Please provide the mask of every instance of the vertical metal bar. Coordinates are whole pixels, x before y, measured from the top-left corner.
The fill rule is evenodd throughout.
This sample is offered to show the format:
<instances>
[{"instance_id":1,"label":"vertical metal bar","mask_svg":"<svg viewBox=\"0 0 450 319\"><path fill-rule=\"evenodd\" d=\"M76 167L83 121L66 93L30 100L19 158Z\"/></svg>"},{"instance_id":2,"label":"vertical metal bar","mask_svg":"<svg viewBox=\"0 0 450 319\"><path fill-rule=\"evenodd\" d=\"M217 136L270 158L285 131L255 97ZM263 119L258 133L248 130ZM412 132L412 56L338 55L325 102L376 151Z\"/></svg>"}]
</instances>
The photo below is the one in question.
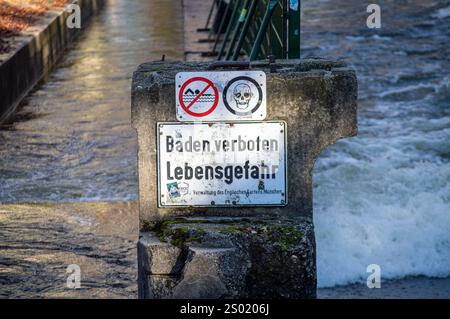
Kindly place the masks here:
<instances>
[{"instance_id":1,"label":"vertical metal bar","mask_svg":"<svg viewBox=\"0 0 450 319\"><path fill-rule=\"evenodd\" d=\"M284 57L283 50L283 37L282 33L283 29L283 17L282 19L283 11L283 3L287 0L280 0L277 4L275 10L274 8L274 13L271 20L269 24L270 26L269 32L270 38L270 53L268 54L274 55L277 59L281 59Z\"/></svg>"},{"instance_id":2,"label":"vertical metal bar","mask_svg":"<svg viewBox=\"0 0 450 319\"><path fill-rule=\"evenodd\" d=\"M288 54L287 59L296 59L300 58L300 54L301 54L300 50L301 42L300 34L301 20L300 22L301 16L301 5L300 0L290 0L289 10L288 31Z\"/></svg>"},{"instance_id":3,"label":"vertical metal bar","mask_svg":"<svg viewBox=\"0 0 450 319\"><path fill-rule=\"evenodd\" d=\"M266 30L265 38L262 43L262 47L261 51L264 55L264 57L267 57L269 54L271 46L270 31L270 23L267 32Z\"/></svg>"},{"instance_id":4,"label":"vertical metal bar","mask_svg":"<svg viewBox=\"0 0 450 319\"><path fill-rule=\"evenodd\" d=\"M223 42L219 52L217 60L220 60L222 57L224 53L227 43L229 37L231 32L231 30L235 22L237 15L241 2L241 0L236 0L230 20L229 24L228 24L226 32L224 36Z\"/></svg>"},{"instance_id":5,"label":"vertical metal bar","mask_svg":"<svg viewBox=\"0 0 450 319\"><path fill-rule=\"evenodd\" d=\"M290 4L290 1L284 0L283 1L282 14L281 18L282 22L281 28L282 27L281 33L282 41L282 56L283 60L288 58L288 24L289 16L288 5L288 1Z\"/></svg>"},{"instance_id":6,"label":"vertical metal bar","mask_svg":"<svg viewBox=\"0 0 450 319\"><path fill-rule=\"evenodd\" d=\"M214 26L213 24L209 31L208 36L208 40L211 39L212 34L214 31ZM220 0L220 1L217 8L217 12L219 12L220 8L225 1L226 0Z\"/></svg>"},{"instance_id":7,"label":"vertical metal bar","mask_svg":"<svg viewBox=\"0 0 450 319\"><path fill-rule=\"evenodd\" d=\"M234 51L232 59L235 61L238 57L244 40L248 30L249 25L253 17L254 12L257 4L257 0L252 0L247 17L246 19L241 33L236 47Z\"/></svg>"},{"instance_id":8,"label":"vertical metal bar","mask_svg":"<svg viewBox=\"0 0 450 319\"><path fill-rule=\"evenodd\" d=\"M208 30L208 28L212 15L213 12L216 4L216 0L213 0L212 3L211 9L210 9L207 20L205 26L204 31Z\"/></svg>"},{"instance_id":9,"label":"vertical metal bar","mask_svg":"<svg viewBox=\"0 0 450 319\"><path fill-rule=\"evenodd\" d=\"M246 18L248 11L247 7L250 0L245 0L244 6L243 6L238 20L236 24L231 42L224 60L229 60L234 50L234 47L239 35L239 31L241 26L244 22Z\"/></svg>"},{"instance_id":10,"label":"vertical metal bar","mask_svg":"<svg viewBox=\"0 0 450 319\"><path fill-rule=\"evenodd\" d=\"M217 36L214 43L212 51L214 54L216 51L217 46L223 30L225 23L228 14L231 9L232 1L230 1L227 5L227 7L221 20L218 31ZM230 21L229 22L230 24Z\"/></svg>"},{"instance_id":11,"label":"vertical metal bar","mask_svg":"<svg viewBox=\"0 0 450 319\"><path fill-rule=\"evenodd\" d=\"M259 52L260 52L261 44L265 35L276 5L278 1L279 0L270 0L267 6L267 8L264 17L253 46L250 56L250 61L254 61L258 56Z\"/></svg>"},{"instance_id":12,"label":"vertical metal bar","mask_svg":"<svg viewBox=\"0 0 450 319\"><path fill-rule=\"evenodd\" d=\"M245 52L246 56L250 56L254 41L255 41L257 33L258 25L256 22L257 18L257 11L255 11L254 15L251 22L250 22L246 37L244 39L244 43L243 43L241 51Z\"/></svg>"}]
</instances>

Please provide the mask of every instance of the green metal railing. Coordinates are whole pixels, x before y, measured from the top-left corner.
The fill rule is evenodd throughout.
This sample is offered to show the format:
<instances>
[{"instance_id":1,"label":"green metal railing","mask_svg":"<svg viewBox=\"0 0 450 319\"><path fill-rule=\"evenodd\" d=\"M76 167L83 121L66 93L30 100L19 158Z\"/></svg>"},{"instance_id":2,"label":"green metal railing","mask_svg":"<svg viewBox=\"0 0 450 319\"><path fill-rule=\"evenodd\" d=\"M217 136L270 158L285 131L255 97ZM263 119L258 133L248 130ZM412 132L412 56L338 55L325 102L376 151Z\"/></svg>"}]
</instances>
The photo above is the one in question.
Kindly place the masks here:
<instances>
[{"instance_id":1,"label":"green metal railing","mask_svg":"<svg viewBox=\"0 0 450 319\"><path fill-rule=\"evenodd\" d=\"M217 56L217 60L236 61L242 56L251 61L262 59L272 56L278 59L294 59L300 57L300 0L212 0L211 10L204 30L209 30L208 38L213 43L212 50L207 55ZM224 9L216 13L215 22L217 29L208 26L213 22L212 16L214 9L219 7Z\"/></svg>"}]
</instances>

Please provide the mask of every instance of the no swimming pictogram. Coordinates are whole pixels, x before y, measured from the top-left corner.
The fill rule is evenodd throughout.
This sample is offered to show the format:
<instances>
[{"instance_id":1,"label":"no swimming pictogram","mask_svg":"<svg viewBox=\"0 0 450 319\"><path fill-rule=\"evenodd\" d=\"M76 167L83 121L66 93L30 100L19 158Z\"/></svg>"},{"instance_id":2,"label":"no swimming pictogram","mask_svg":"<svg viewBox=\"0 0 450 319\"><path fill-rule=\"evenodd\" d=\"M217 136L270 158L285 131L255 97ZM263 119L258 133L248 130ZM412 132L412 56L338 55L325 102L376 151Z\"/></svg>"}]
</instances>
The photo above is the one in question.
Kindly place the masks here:
<instances>
[{"instance_id":1,"label":"no swimming pictogram","mask_svg":"<svg viewBox=\"0 0 450 319\"><path fill-rule=\"evenodd\" d=\"M203 117L213 112L217 106L219 101L219 93L213 82L206 78L202 77L195 77L188 80L181 85L178 96L178 101L183 110L188 114L195 117Z\"/></svg>"},{"instance_id":2,"label":"no swimming pictogram","mask_svg":"<svg viewBox=\"0 0 450 319\"><path fill-rule=\"evenodd\" d=\"M262 71L246 70L244 71L217 71L195 72L181 72L176 75L176 108L177 120L185 122L210 121L214 122L227 121L247 121L264 120L267 114L266 97L266 74Z\"/></svg>"}]
</instances>

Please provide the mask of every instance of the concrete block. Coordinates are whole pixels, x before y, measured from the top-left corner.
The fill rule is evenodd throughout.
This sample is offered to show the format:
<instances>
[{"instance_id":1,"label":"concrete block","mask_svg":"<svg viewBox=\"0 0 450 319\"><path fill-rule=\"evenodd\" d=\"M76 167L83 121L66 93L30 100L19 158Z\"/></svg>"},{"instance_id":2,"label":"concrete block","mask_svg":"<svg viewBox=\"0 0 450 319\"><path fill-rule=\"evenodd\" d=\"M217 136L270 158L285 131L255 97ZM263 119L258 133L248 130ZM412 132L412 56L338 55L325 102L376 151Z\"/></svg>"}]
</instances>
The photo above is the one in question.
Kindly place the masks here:
<instances>
[{"instance_id":1,"label":"concrete block","mask_svg":"<svg viewBox=\"0 0 450 319\"><path fill-rule=\"evenodd\" d=\"M165 241L158 245L152 245L167 250L167 256L176 242L182 252L178 261L182 268L179 273L170 272L170 267L166 268L167 274L152 275L145 270L146 265L152 263L150 255L139 255L139 288L141 298L172 298L189 299L224 298L315 298L316 292L315 244L312 222L306 220L293 223L259 219L237 220L219 222L215 220L204 219L200 220L181 220L163 225L157 232L147 233L141 237L140 247L149 245L141 243L150 237ZM185 232L180 241L180 228ZM172 265L174 261L167 261Z\"/></svg>"},{"instance_id":2,"label":"concrete block","mask_svg":"<svg viewBox=\"0 0 450 319\"><path fill-rule=\"evenodd\" d=\"M166 243L149 243L144 235L141 239L140 247L147 247L139 257L139 278L140 296L155 298L316 298L316 263L312 205L312 174L315 161L323 150L341 138L357 135L357 82L355 72L343 63L316 58L311 59L279 61L271 67L264 62L258 61L251 64L251 69L265 71L267 78L267 120L278 120L287 122L287 145L288 205L280 207L194 207L170 208L157 206L157 167L156 122L176 122L175 74L179 72L208 70L209 63L155 62L142 64L133 75L132 94L132 125L137 130L139 147L138 162L139 167L140 227L142 233L151 232L155 238ZM159 262L165 260L167 265L158 265L159 276L151 275L149 269L157 269L155 257ZM179 267L179 272L173 271L174 264ZM179 254L174 246L181 250Z\"/></svg>"},{"instance_id":3,"label":"concrete block","mask_svg":"<svg viewBox=\"0 0 450 319\"><path fill-rule=\"evenodd\" d=\"M340 62L311 58L312 59L277 61L276 72L271 72L268 66L261 62L252 63L251 70L264 70L267 75L267 120L282 120L287 122L288 182L288 206L264 208L258 207L244 207L237 209L233 207L219 207L178 209L157 207L157 177L156 122L176 121L175 74L181 71L200 71L208 69L209 63L163 62L151 62L140 65L133 75L132 94L132 125L137 130L139 147L139 175L140 215L141 229L150 229L160 221L178 216L194 216L200 214L206 216L260 216L282 218L312 217L312 174L314 163L322 151L340 138L356 135L357 131L357 82L355 72Z\"/></svg>"},{"instance_id":4,"label":"concrete block","mask_svg":"<svg viewBox=\"0 0 450 319\"><path fill-rule=\"evenodd\" d=\"M148 274L155 275L168 275L179 274L183 266L179 261L182 253L181 249L175 246L165 242L161 242L154 234L148 233L143 233L138 244L138 253L144 261L143 268Z\"/></svg>"},{"instance_id":5,"label":"concrete block","mask_svg":"<svg viewBox=\"0 0 450 319\"><path fill-rule=\"evenodd\" d=\"M187 262L183 274L183 280L174 288L173 297L179 299L186 299L195 298L199 299L210 298L220 298L227 294L227 288L221 278L221 270L226 259L230 259L236 253L235 249L229 248L211 248L189 247Z\"/></svg>"}]
</instances>

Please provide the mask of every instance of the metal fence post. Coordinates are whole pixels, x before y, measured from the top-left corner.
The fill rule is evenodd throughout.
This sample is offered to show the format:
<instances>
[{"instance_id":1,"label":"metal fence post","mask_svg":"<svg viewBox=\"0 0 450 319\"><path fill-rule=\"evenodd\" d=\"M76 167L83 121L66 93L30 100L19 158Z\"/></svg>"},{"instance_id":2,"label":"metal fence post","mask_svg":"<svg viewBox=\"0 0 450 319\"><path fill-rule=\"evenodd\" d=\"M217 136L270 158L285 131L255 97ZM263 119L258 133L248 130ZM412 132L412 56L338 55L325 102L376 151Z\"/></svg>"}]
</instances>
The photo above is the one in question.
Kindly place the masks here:
<instances>
[{"instance_id":1,"label":"metal fence post","mask_svg":"<svg viewBox=\"0 0 450 319\"><path fill-rule=\"evenodd\" d=\"M300 24L301 20L300 0L291 0L290 3L288 17L288 38L287 59L296 59L300 58Z\"/></svg>"},{"instance_id":2,"label":"metal fence post","mask_svg":"<svg viewBox=\"0 0 450 319\"><path fill-rule=\"evenodd\" d=\"M223 42L218 55L217 60L221 59L225 51L226 46L231 32L231 30L234 24L240 7L241 1L242 0L236 0L231 17L224 36Z\"/></svg>"},{"instance_id":3,"label":"metal fence post","mask_svg":"<svg viewBox=\"0 0 450 319\"><path fill-rule=\"evenodd\" d=\"M213 47L212 52L214 54L216 53L216 49L222 33L225 23L227 19L228 14L231 9L232 1L230 1L223 15L221 20ZM228 21L228 25L230 22L231 21Z\"/></svg>"},{"instance_id":4,"label":"metal fence post","mask_svg":"<svg viewBox=\"0 0 450 319\"><path fill-rule=\"evenodd\" d=\"M233 54L232 60L237 60L245 38L250 24L251 20L253 17L258 0L252 0L251 4L250 5L248 13L241 33L236 47Z\"/></svg>"},{"instance_id":5,"label":"metal fence post","mask_svg":"<svg viewBox=\"0 0 450 319\"><path fill-rule=\"evenodd\" d=\"M235 26L232 39L226 55L224 60L229 60L234 50L234 47L239 35L239 31L241 27L241 26L245 21L248 11L247 7L250 0L245 0L245 2L240 13L239 19L238 20Z\"/></svg>"},{"instance_id":6,"label":"metal fence post","mask_svg":"<svg viewBox=\"0 0 450 319\"><path fill-rule=\"evenodd\" d=\"M250 56L250 61L252 61L256 59L259 53L261 45L263 38L265 35L270 21L274 11L275 7L278 2L278 0L270 0L267 6L267 8L261 25L259 30L253 47Z\"/></svg>"},{"instance_id":7,"label":"metal fence post","mask_svg":"<svg viewBox=\"0 0 450 319\"><path fill-rule=\"evenodd\" d=\"M300 17L301 9L299 0L246 0L241 8L241 0L230 0L222 15L216 17L215 27L210 30L207 42L214 42L212 48L212 52L204 55L218 55L217 60L237 60L240 54L245 53L250 61L258 60L262 56L273 55L278 59L296 59L300 58ZM216 39L211 39L214 31L216 34ZM220 6L227 1L220 0ZM220 48L219 52L216 51L220 44ZM225 30L223 38L221 35Z\"/></svg>"}]
</instances>

